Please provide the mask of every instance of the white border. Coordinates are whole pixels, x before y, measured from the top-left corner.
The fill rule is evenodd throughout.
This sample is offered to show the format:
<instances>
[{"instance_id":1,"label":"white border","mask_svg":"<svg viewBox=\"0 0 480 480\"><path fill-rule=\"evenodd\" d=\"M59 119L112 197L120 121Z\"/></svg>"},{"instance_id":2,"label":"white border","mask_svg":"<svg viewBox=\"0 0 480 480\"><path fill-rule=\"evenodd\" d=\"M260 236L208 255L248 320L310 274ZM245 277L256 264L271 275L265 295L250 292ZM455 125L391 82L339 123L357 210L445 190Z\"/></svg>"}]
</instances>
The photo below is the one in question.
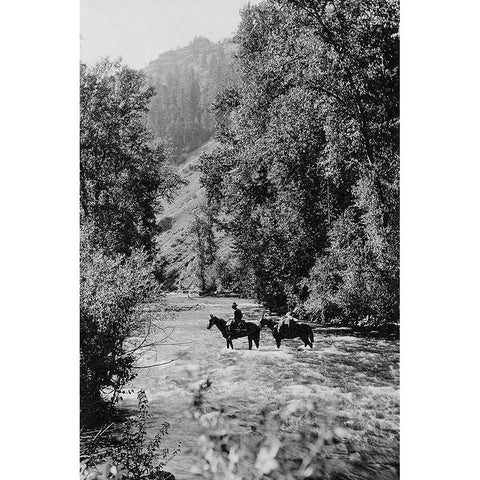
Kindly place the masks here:
<instances>
[{"instance_id":1,"label":"white border","mask_svg":"<svg viewBox=\"0 0 480 480\"><path fill-rule=\"evenodd\" d=\"M473 478L477 473L477 433L479 429L477 385L478 373L479 313L478 161L479 90L478 77L478 3L402 0L402 114L402 227L401 454L402 478ZM3 4L0 31L2 73L0 77L2 97L1 245L2 261L2 375L3 449L2 478L19 478L33 476L64 479L78 476L78 101L79 9L78 2L25 0Z\"/></svg>"},{"instance_id":2,"label":"white border","mask_svg":"<svg viewBox=\"0 0 480 480\"><path fill-rule=\"evenodd\" d=\"M0 22L2 115L1 194L2 312L1 354L2 374L2 478L78 478L79 408L78 370L78 114L79 8L78 3L62 0L3 2Z\"/></svg>"},{"instance_id":3,"label":"white border","mask_svg":"<svg viewBox=\"0 0 480 480\"><path fill-rule=\"evenodd\" d=\"M479 326L478 301L479 244L478 229L478 114L479 110L478 75L478 7L476 2L417 1L401 0L401 335L401 471L403 479L475 478L478 474L477 456L479 423L478 414L477 378Z\"/></svg>"}]
</instances>

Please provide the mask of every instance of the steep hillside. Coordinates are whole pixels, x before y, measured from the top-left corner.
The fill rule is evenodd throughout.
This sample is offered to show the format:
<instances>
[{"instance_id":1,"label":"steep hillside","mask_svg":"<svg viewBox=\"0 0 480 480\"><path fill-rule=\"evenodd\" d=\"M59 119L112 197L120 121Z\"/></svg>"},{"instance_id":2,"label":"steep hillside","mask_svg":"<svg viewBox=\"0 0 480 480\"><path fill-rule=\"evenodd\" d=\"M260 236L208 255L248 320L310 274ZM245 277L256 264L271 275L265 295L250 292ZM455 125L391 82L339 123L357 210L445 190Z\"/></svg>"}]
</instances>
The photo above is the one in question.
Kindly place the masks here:
<instances>
[{"instance_id":1,"label":"steep hillside","mask_svg":"<svg viewBox=\"0 0 480 480\"><path fill-rule=\"evenodd\" d=\"M173 160L181 177L186 183L180 189L172 203L167 205L158 221L163 231L157 238L157 245L159 253L159 276L164 288L175 290L198 290L197 265L195 246L196 238L191 230L195 215L204 199L204 195L200 187L199 160L201 154L212 150L214 144L211 138L214 128L214 120L210 113L209 108L222 84L232 79L233 71L231 64L236 47L231 40L214 43L203 37L197 37L185 47L162 53L144 69L148 80L155 88L157 93L151 101L147 118L147 124L155 137L169 144L173 153ZM215 243L220 253L225 253L229 249L227 240L215 233Z\"/></svg>"},{"instance_id":2,"label":"steep hillside","mask_svg":"<svg viewBox=\"0 0 480 480\"><path fill-rule=\"evenodd\" d=\"M225 62L228 62L236 49L235 45L231 39L226 39L217 43L212 42L204 37L195 37L187 46L161 53L158 58L150 62L143 70L146 74L148 78L159 84L166 84L169 75L178 76L182 69L193 69L197 75L202 87L206 86L212 78L224 69Z\"/></svg>"},{"instance_id":3,"label":"steep hillside","mask_svg":"<svg viewBox=\"0 0 480 480\"><path fill-rule=\"evenodd\" d=\"M144 69L148 80L157 92L151 102L147 119L149 127L156 137L171 144L175 163L182 163L191 152L209 140L213 132L214 120L208 110L220 87L232 74L231 63L235 46L231 40L214 43L203 37L196 37L188 46L162 53Z\"/></svg>"},{"instance_id":4,"label":"steep hillside","mask_svg":"<svg viewBox=\"0 0 480 480\"><path fill-rule=\"evenodd\" d=\"M214 145L213 140L191 153L186 162L177 168L180 175L186 183L179 191L174 201L166 206L159 221L164 231L157 237L157 246L160 253L160 261L163 265L163 275L164 279L163 286L168 289L177 290L198 290L198 282L195 271L196 256L195 249L195 239L190 231L195 212L204 199L204 194L200 186L200 174L198 168L199 158L202 153L210 151Z\"/></svg>"}]
</instances>

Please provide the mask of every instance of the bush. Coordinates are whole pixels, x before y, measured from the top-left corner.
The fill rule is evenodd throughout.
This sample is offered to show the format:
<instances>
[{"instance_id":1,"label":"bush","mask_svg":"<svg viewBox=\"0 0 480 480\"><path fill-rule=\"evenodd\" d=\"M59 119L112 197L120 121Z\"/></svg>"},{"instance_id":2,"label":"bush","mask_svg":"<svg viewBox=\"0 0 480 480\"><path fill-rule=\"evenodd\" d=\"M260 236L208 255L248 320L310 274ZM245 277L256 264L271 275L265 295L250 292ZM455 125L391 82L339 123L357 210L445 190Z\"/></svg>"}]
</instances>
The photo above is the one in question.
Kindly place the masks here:
<instances>
[{"instance_id":1,"label":"bush","mask_svg":"<svg viewBox=\"0 0 480 480\"><path fill-rule=\"evenodd\" d=\"M346 442L350 435L347 429L339 426L331 426L319 419L319 405L308 401L300 401L281 406L272 405L260 411L260 420L250 427L250 431L242 431L223 410L206 406L204 400L205 394L211 385L211 380L207 379L197 387L192 407L192 414L202 427L203 431L199 439L199 455L203 461L192 470L196 477L211 480L273 479L277 480L318 479L363 479L368 477L359 475L355 466L333 454L338 448L338 444Z\"/></svg>"},{"instance_id":2,"label":"bush","mask_svg":"<svg viewBox=\"0 0 480 480\"><path fill-rule=\"evenodd\" d=\"M101 451L94 439L86 448L88 457L81 463L81 480L106 480L110 478L142 480L146 479L165 480L174 480L174 475L164 471L167 462L179 452L180 443L171 453L168 448L160 448L164 437L168 434L169 424L165 422L151 441L147 441L147 431L146 424L149 417L148 408L148 401L144 391L140 390L138 394L138 403L139 413L134 417L126 422L124 439L117 445L109 447Z\"/></svg>"},{"instance_id":3,"label":"bush","mask_svg":"<svg viewBox=\"0 0 480 480\"><path fill-rule=\"evenodd\" d=\"M240 291L241 287L241 279L238 272L238 263L234 257L229 253L222 255L217 252L217 256L212 264L206 268L205 279L205 284L218 292L225 292Z\"/></svg>"},{"instance_id":4,"label":"bush","mask_svg":"<svg viewBox=\"0 0 480 480\"><path fill-rule=\"evenodd\" d=\"M325 256L318 258L305 283L309 291L309 297L305 304L307 313L325 322L329 322L336 318L353 325L357 325L366 319L376 326L384 326L399 320L399 278L398 257L395 253L394 242L381 242L382 238L373 238L368 236L368 229L356 216L353 209L349 209L335 223L329 235L330 245Z\"/></svg>"},{"instance_id":5,"label":"bush","mask_svg":"<svg viewBox=\"0 0 480 480\"><path fill-rule=\"evenodd\" d=\"M145 254L139 251L133 252L131 256L108 256L91 248L88 237L88 228L82 231L80 266L80 394L82 419L85 420L103 406L103 401L108 395L112 403L117 400L123 386L135 376L132 370L135 358L133 351L127 349L126 340L145 325L146 317L138 306L157 290L151 267Z\"/></svg>"},{"instance_id":6,"label":"bush","mask_svg":"<svg viewBox=\"0 0 480 480\"><path fill-rule=\"evenodd\" d=\"M163 218L158 221L158 228L160 232L165 232L171 229L173 225L173 218L168 216Z\"/></svg>"}]
</instances>

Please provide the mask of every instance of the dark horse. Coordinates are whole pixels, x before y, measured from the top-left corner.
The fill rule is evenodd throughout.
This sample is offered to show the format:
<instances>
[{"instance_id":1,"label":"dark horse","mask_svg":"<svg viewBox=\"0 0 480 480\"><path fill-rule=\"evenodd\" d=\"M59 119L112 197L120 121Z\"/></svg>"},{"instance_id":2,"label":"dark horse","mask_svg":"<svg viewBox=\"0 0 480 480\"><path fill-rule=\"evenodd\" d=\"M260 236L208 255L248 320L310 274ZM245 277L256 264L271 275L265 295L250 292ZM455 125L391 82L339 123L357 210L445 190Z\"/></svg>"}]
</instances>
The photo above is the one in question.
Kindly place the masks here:
<instances>
[{"instance_id":1,"label":"dark horse","mask_svg":"<svg viewBox=\"0 0 480 480\"><path fill-rule=\"evenodd\" d=\"M273 319L269 319L262 317L260 324L260 328L266 326L270 328L275 339L276 340L277 348L280 348L282 338L283 339L291 339L299 337L304 343L305 347L310 346L313 350L313 344L314 338L312 328L308 325L304 323L299 323L291 320L290 325L282 325L278 328L277 324Z\"/></svg>"},{"instance_id":2,"label":"dark horse","mask_svg":"<svg viewBox=\"0 0 480 480\"><path fill-rule=\"evenodd\" d=\"M226 321L217 317L210 315L210 319L207 328L210 329L215 324L226 340L227 344L227 350L229 346L233 349L232 339L241 338L246 336L248 337L249 349L250 351L252 348L252 340L254 341L257 348L259 347L260 331L260 327L252 322L245 322L246 328L231 331Z\"/></svg>"}]
</instances>

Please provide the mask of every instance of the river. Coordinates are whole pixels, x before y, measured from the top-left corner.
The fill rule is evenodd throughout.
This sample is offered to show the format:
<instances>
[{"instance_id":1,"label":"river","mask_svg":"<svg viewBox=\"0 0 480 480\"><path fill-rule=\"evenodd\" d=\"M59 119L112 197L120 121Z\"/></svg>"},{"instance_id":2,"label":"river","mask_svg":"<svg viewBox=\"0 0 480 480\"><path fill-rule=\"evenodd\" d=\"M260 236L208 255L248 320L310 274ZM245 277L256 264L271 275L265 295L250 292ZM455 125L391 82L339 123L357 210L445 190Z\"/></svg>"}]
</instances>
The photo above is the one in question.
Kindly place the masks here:
<instances>
[{"instance_id":1,"label":"river","mask_svg":"<svg viewBox=\"0 0 480 480\"><path fill-rule=\"evenodd\" d=\"M259 348L249 351L247 338L234 340L234 350L227 350L224 339L216 328L206 329L210 313L225 319L232 315L231 297L202 297L185 294L167 294L162 302L149 305L156 322L163 328L155 333L157 345L149 349L140 359L138 375L130 386L135 390L145 389L152 416L149 425L153 433L160 422L169 421L171 428L165 440L165 446L174 447L178 441L182 441L181 452L168 464L167 469L175 474L178 480L195 479L191 469L199 464L197 442L201 429L190 413L195 385L208 377L213 382L206 399L212 406L221 407L241 425L254 425L261 408L273 404L286 405L295 400L313 400L321 405L322 415L328 416L330 423L348 429L352 435L348 447L338 448L338 455L350 459L354 452L372 472L379 472L373 478L398 478L399 434L399 341L358 337L351 335L333 335L315 328L314 350L305 349L300 339L283 341L281 348L277 349L270 330L262 329ZM259 321L263 308L250 299L235 298L247 321ZM135 395L127 395L121 403L128 409L135 408Z\"/></svg>"}]
</instances>

